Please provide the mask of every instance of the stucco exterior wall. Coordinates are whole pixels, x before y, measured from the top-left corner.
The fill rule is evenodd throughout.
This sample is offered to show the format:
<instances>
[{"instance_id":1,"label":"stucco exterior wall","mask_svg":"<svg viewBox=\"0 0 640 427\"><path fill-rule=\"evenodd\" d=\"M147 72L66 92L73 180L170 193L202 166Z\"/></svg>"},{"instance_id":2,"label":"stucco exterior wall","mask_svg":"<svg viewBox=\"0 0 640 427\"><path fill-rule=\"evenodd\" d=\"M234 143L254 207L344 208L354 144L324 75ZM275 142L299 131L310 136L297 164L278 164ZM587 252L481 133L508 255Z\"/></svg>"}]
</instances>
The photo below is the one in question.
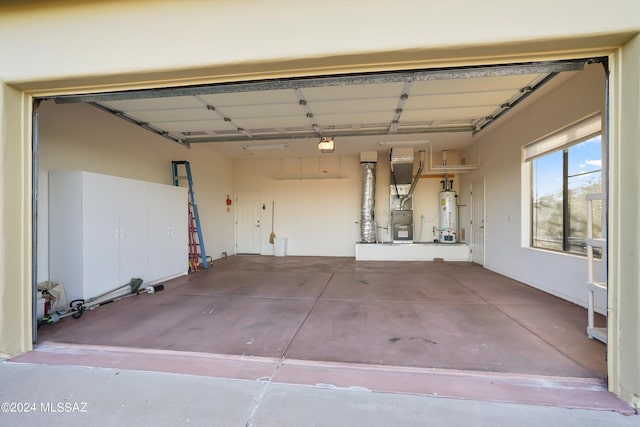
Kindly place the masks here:
<instances>
[{"instance_id":1,"label":"stucco exterior wall","mask_svg":"<svg viewBox=\"0 0 640 427\"><path fill-rule=\"evenodd\" d=\"M0 354L18 354L30 349L31 221L30 95L58 94L210 82L329 73L514 62L622 53L615 76L617 88L612 97L612 142L618 149L611 162L611 170L619 174L612 181L611 212L617 222L610 231L613 287L610 304L615 311L619 301L625 301L609 319L615 339L610 343L611 389L638 405L640 382L637 369L640 324L637 311L640 255L636 214L640 196L637 191L639 129L638 81L640 54L637 40L628 43L640 30L640 3L633 1L590 1L587 7L578 7L574 1L386 1L188 1L174 1L11 2L0 6L0 146L2 169L0 173L0 299Z\"/></svg>"}]
</instances>

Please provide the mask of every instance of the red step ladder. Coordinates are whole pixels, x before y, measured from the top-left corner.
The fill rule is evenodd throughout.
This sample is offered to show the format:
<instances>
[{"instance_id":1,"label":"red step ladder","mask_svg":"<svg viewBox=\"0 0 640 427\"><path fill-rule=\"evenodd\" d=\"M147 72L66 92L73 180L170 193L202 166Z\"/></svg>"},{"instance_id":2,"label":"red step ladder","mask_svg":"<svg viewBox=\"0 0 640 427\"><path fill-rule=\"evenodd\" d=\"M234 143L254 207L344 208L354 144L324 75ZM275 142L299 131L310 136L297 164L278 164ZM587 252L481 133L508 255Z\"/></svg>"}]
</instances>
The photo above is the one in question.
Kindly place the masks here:
<instances>
[{"instance_id":1,"label":"red step ladder","mask_svg":"<svg viewBox=\"0 0 640 427\"><path fill-rule=\"evenodd\" d=\"M191 202L189 202L189 222L188 226L189 266L189 271L194 272L199 271L200 261L200 254L198 249L197 234L197 227L195 222L195 218L193 212L193 206Z\"/></svg>"}]
</instances>

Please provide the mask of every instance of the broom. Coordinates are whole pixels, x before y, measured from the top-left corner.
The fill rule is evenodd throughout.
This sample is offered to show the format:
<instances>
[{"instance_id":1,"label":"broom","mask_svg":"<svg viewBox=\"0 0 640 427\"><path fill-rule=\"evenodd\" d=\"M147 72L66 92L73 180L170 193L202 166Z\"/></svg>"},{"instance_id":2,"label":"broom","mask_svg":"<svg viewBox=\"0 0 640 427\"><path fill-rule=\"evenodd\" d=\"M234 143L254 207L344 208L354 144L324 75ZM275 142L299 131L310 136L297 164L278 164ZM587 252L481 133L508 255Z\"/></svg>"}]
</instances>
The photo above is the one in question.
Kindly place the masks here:
<instances>
[{"instance_id":1,"label":"broom","mask_svg":"<svg viewBox=\"0 0 640 427\"><path fill-rule=\"evenodd\" d=\"M269 242L270 244L274 244L274 241L276 236L274 230L274 215L275 203L276 202L272 201L272 230L269 238Z\"/></svg>"}]
</instances>

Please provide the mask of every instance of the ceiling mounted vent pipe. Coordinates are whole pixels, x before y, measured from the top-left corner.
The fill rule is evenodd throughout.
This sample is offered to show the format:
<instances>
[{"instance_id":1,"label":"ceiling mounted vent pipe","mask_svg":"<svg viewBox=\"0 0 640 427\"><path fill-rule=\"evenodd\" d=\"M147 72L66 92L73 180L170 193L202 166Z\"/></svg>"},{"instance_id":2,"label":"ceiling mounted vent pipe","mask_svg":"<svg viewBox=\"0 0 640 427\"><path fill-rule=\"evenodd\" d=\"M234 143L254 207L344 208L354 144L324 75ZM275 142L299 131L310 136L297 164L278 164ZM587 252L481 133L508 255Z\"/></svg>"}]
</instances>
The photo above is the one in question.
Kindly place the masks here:
<instances>
[{"instance_id":1,"label":"ceiling mounted vent pipe","mask_svg":"<svg viewBox=\"0 0 640 427\"><path fill-rule=\"evenodd\" d=\"M412 183L407 195L403 197L400 204L401 210L403 210L405 202L411 198L424 167L425 157L425 151L420 151L420 158L419 167L416 175Z\"/></svg>"},{"instance_id":2,"label":"ceiling mounted vent pipe","mask_svg":"<svg viewBox=\"0 0 640 427\"><path fill-rule=\"evenodd\" d=\"M362 183L362 202L360 223L361 233L361 242L366 243L376 243L377 240L376 225L374 217L375 199L375 174L377 159L377 152L362 152L360 156L361 158L361 167L363 172Z\"/></svg>"}]
</instances>

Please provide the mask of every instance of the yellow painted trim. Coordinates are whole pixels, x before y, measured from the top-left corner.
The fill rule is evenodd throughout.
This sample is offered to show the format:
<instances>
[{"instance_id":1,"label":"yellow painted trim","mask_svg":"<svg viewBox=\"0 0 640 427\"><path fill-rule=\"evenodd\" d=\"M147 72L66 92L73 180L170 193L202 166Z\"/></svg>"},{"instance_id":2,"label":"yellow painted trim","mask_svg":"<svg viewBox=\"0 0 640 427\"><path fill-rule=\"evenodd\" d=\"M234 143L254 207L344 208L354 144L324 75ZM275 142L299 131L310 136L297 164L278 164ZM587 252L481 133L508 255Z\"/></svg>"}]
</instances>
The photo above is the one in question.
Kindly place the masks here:
<instances>
[{"instance_id":1,"label":"yellow painted trim","mask_svg":"<svg viewBox=\"0 0 640 427\"><path fill-rule=\"evenodd\" d=\"M278 59L267 62L259 62L224 64L203 68L163 70L150 70L146 72L112 75L79 76L41 82L15 81L8 83L35 96L49 96L84 93L94 93L235 82L284 78L420 69L447 68L518 63L525 62L562 60L606 56L632 37L632 33L617 33L599 36L531 42L472 46L369 53L316 58Z\"/></svg>"},{"instance_id":2,"label":"yellow painted trim","mask_svg":"<svg viewBox=\"0 0 640 427\"><path fill-rule=\"evenodd\" d=\"M0 142L0 158L2 162L0 196L3 202L0 214L0 229L5 242L0 249L0 277L2 296L0 300L0 342L2 346L1 355L6 357L19 354L31 349L31 233L31 140L30 97L12 87L0 83L1 105L4 134Z\"/></svg>"}]
</instances>

